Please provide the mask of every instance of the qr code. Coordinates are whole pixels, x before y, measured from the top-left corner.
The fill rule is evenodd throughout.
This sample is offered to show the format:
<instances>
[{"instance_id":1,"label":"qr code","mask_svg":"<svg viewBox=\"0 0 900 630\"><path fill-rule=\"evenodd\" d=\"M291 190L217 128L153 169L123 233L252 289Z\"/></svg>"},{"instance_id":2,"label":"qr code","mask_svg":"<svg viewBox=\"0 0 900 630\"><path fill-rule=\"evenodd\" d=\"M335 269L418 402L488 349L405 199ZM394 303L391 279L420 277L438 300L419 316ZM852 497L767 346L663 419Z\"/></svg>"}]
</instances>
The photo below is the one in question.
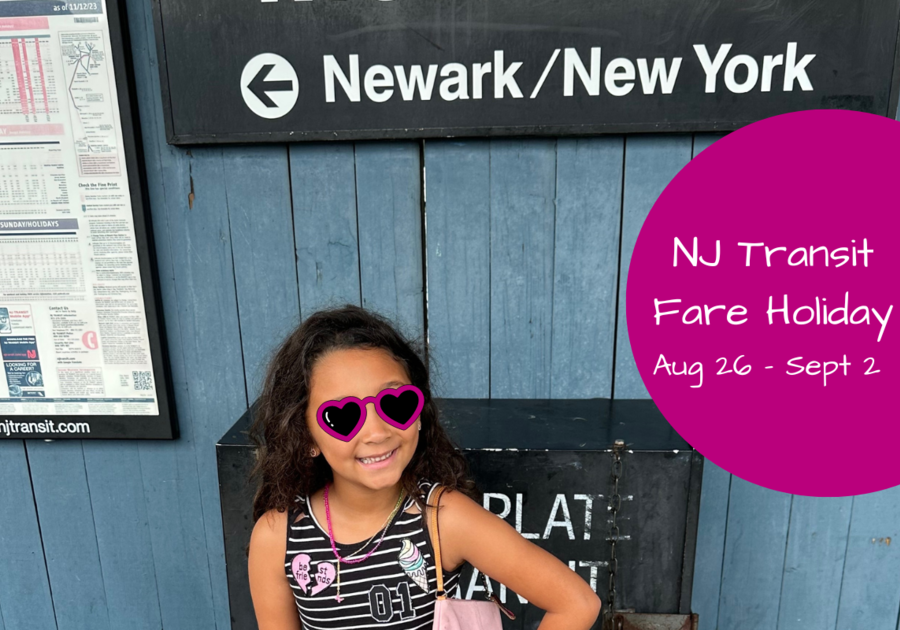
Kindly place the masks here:
<instances>
[{"instance_id":1,"label":"qr code","mask_svg":"<svg viewBox=\"0 0 900 630\"><path fill-rule=\"evenodd\" d=\"M152 390L153 387L152 382L152 376L150 371L133 371L132 375L134 383L134 391L145 391Z\"/></svg>"}]
</instances>

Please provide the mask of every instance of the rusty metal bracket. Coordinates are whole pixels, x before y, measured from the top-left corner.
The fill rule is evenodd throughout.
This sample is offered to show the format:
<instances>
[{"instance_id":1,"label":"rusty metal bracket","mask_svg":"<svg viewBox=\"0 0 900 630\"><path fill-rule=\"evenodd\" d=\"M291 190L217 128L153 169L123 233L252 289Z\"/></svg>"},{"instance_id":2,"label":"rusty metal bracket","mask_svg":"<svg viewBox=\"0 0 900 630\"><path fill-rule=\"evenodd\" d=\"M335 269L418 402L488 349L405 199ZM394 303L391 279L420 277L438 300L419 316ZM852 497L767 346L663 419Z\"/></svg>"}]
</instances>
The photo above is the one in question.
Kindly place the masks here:
<instances>
[{"instance_id":1,"label":"rusty metal bracket","mask_svg":"<svg viewBox=\"0 0 900 630\"><path fill-rule=\"evenodd\" d=\"M612 630L698 630L699 615L695 614L688 615L670 614L616 613L613 618Z\"/></svg>"}]
</instances>

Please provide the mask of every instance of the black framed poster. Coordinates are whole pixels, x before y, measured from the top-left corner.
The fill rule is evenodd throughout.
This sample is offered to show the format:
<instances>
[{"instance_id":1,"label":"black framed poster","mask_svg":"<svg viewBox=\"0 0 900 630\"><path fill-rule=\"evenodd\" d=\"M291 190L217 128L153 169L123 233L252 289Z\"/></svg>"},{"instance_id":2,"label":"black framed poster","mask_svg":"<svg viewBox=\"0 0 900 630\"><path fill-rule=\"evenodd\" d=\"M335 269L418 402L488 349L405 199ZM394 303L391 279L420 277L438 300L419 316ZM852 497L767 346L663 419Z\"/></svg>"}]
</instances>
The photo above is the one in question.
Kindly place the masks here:
<instances>
[{"instance_id":1,"label":"black framed poster","mask_svg":"<svg viewBox=\"0 0 900 630\"><path fill-rule=\"evenodd\" d=\"M892 117L897 109L898 1L850 2L843 0L699 3L688 0L634 0L614 3L589 0L302 0L153 0L168 142L177 144L471 136L588 135L601 133L727 131L778 114L808 109L848 109Z\"/></svg>"},{"instance_id":2,"label":"black framed poster","mask_svg":"<svg viewBox=\"0 0 900 630\"><path fill-rule=\"evenodd\" d=\"M88 439L93 438L174 438L174 421L158 304L153 258L130 101L124 20L115 1L66 2L51 0L6 0L0 4L0 351L3 367L0 383L0 438Z\"/></svg>"}]
</instances>

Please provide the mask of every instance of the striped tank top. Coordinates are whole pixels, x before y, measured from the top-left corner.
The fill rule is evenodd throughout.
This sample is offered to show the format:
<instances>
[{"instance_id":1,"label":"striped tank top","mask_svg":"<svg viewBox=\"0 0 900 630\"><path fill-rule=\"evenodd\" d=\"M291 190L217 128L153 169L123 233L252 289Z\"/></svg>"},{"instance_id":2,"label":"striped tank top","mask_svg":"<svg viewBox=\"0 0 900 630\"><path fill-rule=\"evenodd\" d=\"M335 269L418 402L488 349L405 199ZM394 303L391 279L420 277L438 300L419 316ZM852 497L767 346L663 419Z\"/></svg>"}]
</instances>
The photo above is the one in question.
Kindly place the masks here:
<instances>
[{"instance_id":1,"label":"striped tank top","mask_svg":"<svg viewBox=\"0 0 900 630\"><path fill-rule=\"evenodd\" d=\"M309 496L297 499L297 507L288 511L287 546L285 562L286 576L292 589L304 630L361 630L379 628L394 630L426 630L432 627L437 584L433 549L423 514L406 512L415 504L410 496L392 520L380 546L369 558L358 564L340 564L342 602L335 600L337 591L336 560L332 551L326 524L320 524L308 506ZM454 571L444 571L444 587L450 596L458 597L461 566ZM361 542L350 545L335 544L341 556L354 553L360 548ZM430 502L433 485L423 481L418 485ZM353 558L363 557L377 541L377 536L362 552Z\"/></svg>"}]
</instances>

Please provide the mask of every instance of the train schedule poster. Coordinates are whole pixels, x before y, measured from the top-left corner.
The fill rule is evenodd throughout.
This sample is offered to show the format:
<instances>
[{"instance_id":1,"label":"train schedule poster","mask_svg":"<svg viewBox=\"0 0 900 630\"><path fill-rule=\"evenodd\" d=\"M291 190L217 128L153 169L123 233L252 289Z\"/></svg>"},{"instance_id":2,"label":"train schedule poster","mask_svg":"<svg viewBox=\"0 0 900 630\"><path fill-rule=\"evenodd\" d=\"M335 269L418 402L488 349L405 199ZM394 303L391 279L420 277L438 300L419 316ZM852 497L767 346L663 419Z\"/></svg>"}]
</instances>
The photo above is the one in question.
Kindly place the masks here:
<instances>
[{"instance_id":1,"label":"train schedule poster","mask_svg":"<svg viewBox=\"0 0 900 630\"><path fill-rule=\"evenodd\" d=\"M7 0L0 4L0 356L0 438L172 438L172 433L145 224L139 184L119 18L114 3Z\"/></svg>"}]
</instances>

